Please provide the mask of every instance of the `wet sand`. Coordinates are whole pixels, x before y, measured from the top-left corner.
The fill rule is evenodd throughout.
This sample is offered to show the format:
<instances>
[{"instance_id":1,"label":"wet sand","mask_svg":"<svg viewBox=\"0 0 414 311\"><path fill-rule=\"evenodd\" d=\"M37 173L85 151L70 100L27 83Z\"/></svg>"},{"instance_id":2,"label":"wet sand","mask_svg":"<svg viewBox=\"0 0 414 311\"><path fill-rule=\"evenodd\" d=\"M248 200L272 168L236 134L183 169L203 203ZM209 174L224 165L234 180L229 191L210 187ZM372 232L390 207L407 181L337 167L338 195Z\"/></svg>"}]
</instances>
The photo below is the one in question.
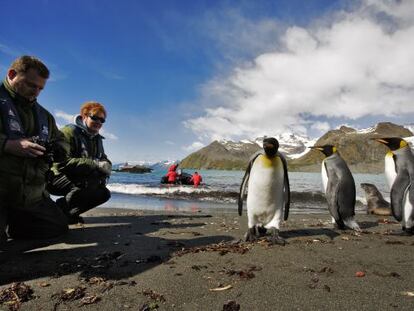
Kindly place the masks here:
<instances>
[{"instance_id":1,"label":"wet sand","mask_svg":"<svg viewBox=\"0 0 414 311\"><path fill-rule=\"evenodd\" d=\"M332 229L329 214L311 215L292 215L282 228L282 235L289 243L285 246L270 245L265 238L254 243L239 243L247 227L245 213L241 218L235 213L212 211L198 213L137 211L99 208L86 213L84 225L72 225L69 233L62 238L43 241L9 241L0 255L0 289L3 293L15 282L23 282L33 290L31 299L20 304L20 310L88 310L239 310L276 310L414 310L414 237L399 236L400 228L391 217L380 217L372 215L357 215L357 220L365 232L360 234ZM0 310L6 310L13 305L2 304Z\"/></svg>"}]
</instances>

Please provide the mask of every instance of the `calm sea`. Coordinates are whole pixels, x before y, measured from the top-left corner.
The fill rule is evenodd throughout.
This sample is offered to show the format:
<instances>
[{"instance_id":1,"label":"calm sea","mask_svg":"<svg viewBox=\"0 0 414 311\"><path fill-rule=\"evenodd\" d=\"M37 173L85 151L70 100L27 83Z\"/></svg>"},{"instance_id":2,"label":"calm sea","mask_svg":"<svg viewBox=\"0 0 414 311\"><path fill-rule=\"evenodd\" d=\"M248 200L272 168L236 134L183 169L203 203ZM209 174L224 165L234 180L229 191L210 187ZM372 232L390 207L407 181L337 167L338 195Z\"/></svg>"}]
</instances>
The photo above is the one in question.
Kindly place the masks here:
<instances>
[{"instance_id":1,"label":"calm sea","mask_svg":"<svg viewBox=\"0 0 414 311\"><path fill-rule=\"evenodd\" d=\"M243 171L203 170L197 170L202 175L204 184L197 189L190 186L175 186L161 185L160 180L167 170L156 170L151 173L137 174L113 172L108 184L112 194L112 199L101 207L109 207L133 209L160 210L196 211L207 209L220 209L224 211L236 212L237 207L236 200L244 173ZM313 173L291 172L289 174L292 197L291 213L313 213L326 212L327 206L322 190L321 173ZM389 196L389 190L386 184L384 174L354 174L357 191L357 201L356 210L361 213L365 211L365 197L359 183L371 183L376 185L387 200ZM193 170L183 170L188 173L193 173Z\"/></svg>"}]
</instances>

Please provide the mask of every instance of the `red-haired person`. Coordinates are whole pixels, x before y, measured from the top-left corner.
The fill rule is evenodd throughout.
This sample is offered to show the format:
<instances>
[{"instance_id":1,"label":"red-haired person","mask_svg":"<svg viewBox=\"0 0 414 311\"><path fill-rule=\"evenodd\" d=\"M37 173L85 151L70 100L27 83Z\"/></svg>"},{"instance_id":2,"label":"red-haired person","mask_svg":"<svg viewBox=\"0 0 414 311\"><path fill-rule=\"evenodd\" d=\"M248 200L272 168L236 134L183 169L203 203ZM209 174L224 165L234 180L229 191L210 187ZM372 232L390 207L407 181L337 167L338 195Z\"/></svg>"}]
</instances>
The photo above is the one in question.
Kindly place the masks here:
<instances>
[{"instance_id":1,"label":"red-haired person","mask_svg":"<svg viewBox=\"0 0 414 311\"><path fill-rule=\"evenodd\" d=\"M64 135L66 140L70 145L70 151L67 161L55 163L53 168L55 175L53 180L49 185L48 189L52 194L64 197L58 199L56 202L63 210L69 218L69 223L74 223L83 222L81 214L109 200L110 196L110 192L106 186L106 182L111 173L112 165L105 154L103 146L103 137L99 133L106 120L107 112L102 104L94 101L90 101L83 104L80 111L80 115L75 117L75 123L67 125L61 129Z\"/></svg>"},{"instance_id":2,"label":"red-haired person","mask_svg":"<svg viewBox=\"0 0 414 311\"><path fill-rule=\"evenodd\" d=\"M8 70L4 81L0 85L0 244L7 241L8 236L14 239L23 238L47 238L60 235L68 231L67 220L64 214L50 197L46 190L46 177L50 168L52 156L59 161L65 159L69 147L65 141L62 133L58 130L53 116L37 102L37 97L44 88L49 77L49 70L40 60L32 56L21 56L14 61Z\"/></svg>"}]
</instances>

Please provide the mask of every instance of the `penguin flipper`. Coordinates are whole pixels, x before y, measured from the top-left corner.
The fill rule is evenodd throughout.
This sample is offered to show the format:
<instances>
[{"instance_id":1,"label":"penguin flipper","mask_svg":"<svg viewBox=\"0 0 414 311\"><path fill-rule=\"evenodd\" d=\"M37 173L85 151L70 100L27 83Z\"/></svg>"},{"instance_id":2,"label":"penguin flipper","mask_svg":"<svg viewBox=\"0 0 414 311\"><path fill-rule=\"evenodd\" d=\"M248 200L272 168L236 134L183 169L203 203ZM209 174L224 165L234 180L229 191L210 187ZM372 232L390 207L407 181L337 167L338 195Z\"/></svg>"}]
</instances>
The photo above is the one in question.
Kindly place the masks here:
<instances>
[{"instance_id":1,"label":"penguin flipper","mask_svg":"<svg viewBox=\"0 0 414 311\"><path fill-rule=\"evenodd\" d=\"M250 172L254 161L260 154L263 154L260 152L256 152L251 158L246 169L245 174L242 181L240 188L238 199L238 213L240 217L242 215L243 205L243 201L245 193L246 193L248 181L250 176Z\"/></svg>"},{"instance_id":2,"label":"penguin flipper","mask_svg":"<svg viewBox=\"0 0 414 311\"><path fill-rule=\"evenodd\" d=\"M290 187L288 173L287 162L283 155L279 154L279 156L281 159L283 164L284 174L284 220L286 221L288 219L290 206Z\"/></svg>"},{"instance_id":3,"label":"penguin flipper","mask_svg":"<svg viewBox=\"0 0 414 311\"><path fill-rule=\"evenodd\" d=\"M238 213L240 217L242 215L243 205L243 201L247 186L250 174L250 164L246 170L246 171L241 184L238 199Z\"/></svg>"},{"instance_id":4,"label":"penguin flipper","mask_svg":"<svg viewBox=\"0 0 414 311\"><path fill-rule=\"evenodd\" d=\"M353 177L350 173L345 175L340 176L341 183L340 181L337 196L337 200L338 212L341 219L345 221L355 216L356 191L355 183Z\"/></svg>"},{"instance_id":5,"label":"penguin flipper","mask_svg":"<svg viewBox=\"0 0 414 311\"><path fill-rule=\"evenodd\" d=\"M339 213L338 198L338 194L340 187L339 179L337 175L335 174L329 174L328 185L327 184L326 197L327 201L329 210L331 215L335 220L339 227L344 227L344 223Z\"/></svg>"},{"instance_id":6,"label":"penguin flipper","mask_svg":"<svg viewBox=\"0 0 414 311\"><path fill-rule=\"evenodd\" d=\"M394 217L397 221L401 221L403 217L403 203L406 193L406 192L410 185L410 177L408 172L404 171L399 173L396 178L392 186L391 191L391 210Z\"/></svg>"}]
</instances>

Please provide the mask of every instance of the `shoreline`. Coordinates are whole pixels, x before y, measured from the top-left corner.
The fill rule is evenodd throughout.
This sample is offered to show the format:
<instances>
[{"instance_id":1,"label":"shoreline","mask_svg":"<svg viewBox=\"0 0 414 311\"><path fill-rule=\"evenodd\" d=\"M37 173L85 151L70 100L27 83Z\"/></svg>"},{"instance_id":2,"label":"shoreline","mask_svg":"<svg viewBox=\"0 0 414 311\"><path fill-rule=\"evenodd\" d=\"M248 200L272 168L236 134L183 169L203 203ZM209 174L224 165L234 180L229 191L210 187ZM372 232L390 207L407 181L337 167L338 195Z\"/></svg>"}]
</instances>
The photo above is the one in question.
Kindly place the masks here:
<instances>
[{"instance_id":1,"label":"shoreline","mask_svg":"<svg viewBox=\"0 0 414 311\"><path fill-rule=\"evenodd\" d=\"M237 201L231 202L224 202L186 197L168 197L148 195L143 195L112 193L112 199L98 208L111 208L133 210L142 210L164 212L162 211L187 212L222 212L237 213ZM313 214L326 213L328 209L325 197L322 193L316 193L300 192L293 197L290 209L290 214L305 214L309 213ZM365 214L366 210L365 197L356 201L355 210L356 214ZM246 209L246 202L244 202L244 213Z\"/></svg>"},{"instance_id":2,"label":"shoreline","mask_svg":"<svg viewBox=\"0 0 414 311\"><path fill-rule=\"evenodd\" d=\"M285 246L271 245L264 239L254 243L239 243L247 229L246 216L211 210L192 213L184 212L97 208L85 214L85 225L72 225L69 234L61 238L41 241L8 241L6 251L0 252L0 291L10 287L12 282L21 281L33 288L35 298L21 304L20 310L71 310L82 306L86 310L174 310L220 310L239 304L241 310L328 310L337 309L360 310L412 310L414 306L414 272L412 268L414 260L414 237L399 236L400 227L392 218L358 214L356 218L365 232L361 234L331 229L329 213L307 215L294 213L281 228L281 235L289 243ZM364 272L364 277L357 277L356 272ZM7 305L1 305L0 310L7 310Z\"/></svg>"}]
</instances>

